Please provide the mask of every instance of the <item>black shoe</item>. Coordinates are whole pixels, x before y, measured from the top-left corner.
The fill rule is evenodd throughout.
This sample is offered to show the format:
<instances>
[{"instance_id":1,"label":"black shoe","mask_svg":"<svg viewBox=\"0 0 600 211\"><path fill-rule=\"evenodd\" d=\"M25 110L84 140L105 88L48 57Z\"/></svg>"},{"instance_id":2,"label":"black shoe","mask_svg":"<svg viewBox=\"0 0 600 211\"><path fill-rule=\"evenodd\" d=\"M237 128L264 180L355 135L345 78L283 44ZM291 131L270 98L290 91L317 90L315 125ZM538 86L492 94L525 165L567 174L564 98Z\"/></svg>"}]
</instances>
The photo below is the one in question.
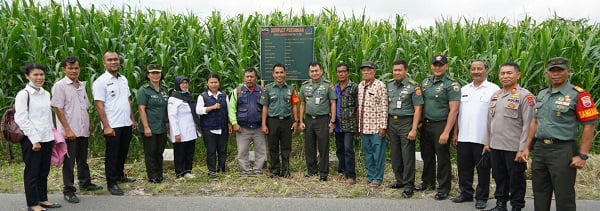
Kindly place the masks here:
<instances>
[{"instance_id":1,"label":"black shoe","mask_svg":"<svg viewBox=\"0 0 600 211\"><path fill-rule=\"evenodd\" d=\"M96 185L92 183L90 183L86 185L80 185L79 188L83 190L92 191L100 190L104 188L101 186Z\"/></svg>"},{"instance_id":2,"label":"black shoe","mask_svg":"<svg viewBox=\"0 0 600 211\"><path fill-rule=\"evenodd\" d=\"M405 185L398 182L396 182L388 186L388 188L397 189L403 188L404 186Z\"/></svg>"},{"instance_id":3,"label":"black shoe","mask_svg":"<svg viewBox=\"0 0 600 211\"><path fill-rule=\"evenodd\" d=\"M119 181L119 182L124 183L129 183L134 182L137 180L134 178L122 177Z\"/></svg>"},{"instance_id":4,"label":"black shoe","mask_svg":"<svg viewBox=\"0 0 600 211\"><path fill-rule=\"evenodd\" d=\"M73 193L65 193L64 196L64 198L67 202L72 203L79 203L80 201L78 197Z\"/></svg>"},{"instance_id":5,"label":"black shoe","mask_svg":"<svg viewBox=\"0 0 600 211\"><path fill-rule=\"evenodd\" d=\"M324 182L328 181L328 180L327 176L321 176L319 179L320 182Z\"/></svg>"},{"instance_id":6,"label":"black shoe","mask_svg":"<svg viewBox=\"0 0 600 211\"><path fill-rule=\"evenodd\" d=\"M440 192L438 192L434 197L435 200L444 200L448 198L448 193Z\"/></svg>"},{"instance_id":7,"label":"black shoe","mask_svg":"<svg viewBox=\"0 0 600 211\"><path fill-rule=\"evenodd\" d=\"M27 210L30 211L34 211L34 209L30 207L28 207ZM47 211L47 209L46 208L42 208L41 211Z\"/></svg>"},{"instance_id":8,"label":"black shoe","mask_svg":"<svg viewBox=\"0 0 600 211\"><path fill-rule=\"evenodd\" d=\"M493 209L483 210L484 211L507 211L506 203L497 202L496 207L492 208Z\"/></svg>"},{"instance_id":9,"label":"black shoe","mask_svg":"<svg viewBox=\"0 0 600 211\"><path fill-rule=\"evenodd\" d=\"M43 204L44 203L39 203L40 206L44 208L58 208L62 207L62 205L57 203L53 203L49 205Z\"/></svg>"},{"instance_id":10,"label":"black shoe","mask_svg":"<svg viewBox=\"0 0 600 211\"><path fill-rule=\"evenodd\" d=\"M428 189L434 189L433 187L429 187L428 185L422 183L422 184L417 185L415 188L416 191L424 191Z\"/></svg>"},{"instance_id":11,"label":"black shoe","mask_svg":"<svg viewBox=\"0 0 600 211\"><path fill-rule=\"evenodd\" d=\"M487 200L477 200L475 206L476 209L484 209L487 205Z\"/></svg>"},{"instance_id":12,"label":"black shoe","mask_svg":"<svg viewBox=\"0 0 600 211\"><path fill-rule=\"evenodd\" d=\"M402 194L405 198L410 198L414 195L414 191L412 190L404 190Z\"/></svg>"},{"instance_id":13,"label":"black shoe","mask_svg":"<svg viewBox=\"0 0 600 211\"><path fill-rule=\"evenodd\" d=\"M521 208L518 208L512 207L511 211L521 211Z\"/></svg>"},{"instance_id":14,"label":"black shoe","mask_svg":"<svg viewBox=\"0 0 600 211\"><path fill-rule=\"evenodd\" d=\"M471 197L466 196L461 194L460 196L459 194L459 196L452 199L452 202L457 203L469 202L473 201L473 198Z\"/></svg>"},{"instance_id":15,"label":"black shoe","mask_svg":"<svg viewBox=\"0 0 600 211\"><path fill-rule=\"evenodd\" d=\"M109 187L108 188L109 192L113 195L120 196L124 195L124 193L118 185L113 185Z\"/></svg>"}]
</instances>

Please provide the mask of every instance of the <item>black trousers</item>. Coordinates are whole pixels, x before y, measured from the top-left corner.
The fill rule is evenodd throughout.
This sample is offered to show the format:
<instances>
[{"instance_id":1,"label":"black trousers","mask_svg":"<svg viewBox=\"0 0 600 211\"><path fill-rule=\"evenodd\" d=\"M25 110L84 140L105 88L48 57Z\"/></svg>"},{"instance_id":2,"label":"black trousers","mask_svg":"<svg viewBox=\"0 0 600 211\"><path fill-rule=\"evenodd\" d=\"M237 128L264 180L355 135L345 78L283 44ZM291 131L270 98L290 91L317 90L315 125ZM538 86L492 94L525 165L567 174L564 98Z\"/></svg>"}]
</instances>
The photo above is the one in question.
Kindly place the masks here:
<instances>
[{"instance_id":1,"label":"black trousers","mask_svg":"<svg viewBox=\"0 0 600 211\"><path fill-rule=\"evenodd\" d=\"M305 123L306 127L304 132L305 138L305 156L308 174L311 175L315 174L318 172L321 177L327 177L329 172L329 129L328 125L329 121L329 116L325 115L317 117L314 119L309 116L306 118ZM319 156L317 164L317 150Z\"/></svg>"},{"instance_id":2,"label":"black trousers","mask_svg":"<svg viewBox=\"0 0 600 211\"><path fill-rule=\"evenodd\" d=\"M193 164L193 159L195 151L195 146L196 140L192 140L190 141L177 143L173 143L174 157L174 166L177 179L187 173L191 173L192 168Z\"/></svg>"},{"instance_id":3,"label":"black trousers","mask_svg":"<svg viewBox=\"0 0 600 211\"><path fill-rule=\"evenodd\" d=\"M421 128L420 143L421 151L421 155L424 163L422 177L423 184L431 187L435 187L435 178L437 178L438 184L438 192L449 193L451 185L451 165L449 149L449 144L453 138L450 135L446 144L439 144L439 138L445 127L447 121L440 121L438 122L424 122ZM437 159L437 175L436 172L436 157Z\"/></svg>"},{"instance_id":4,"label":"black trousers","mask_svg":"<svg viewBox=\"0 0 600 211\"><path fill-rule=\"evenodd\" d=\"M412 128L413 116L405 116L396 119L392 118L388 118L388 136L390 141L389 145L390 145L391 162L394 175L396 182L400 184L405 184L404 188L407 190L412 190L415 186L415 140L408 140L408 134Z\"/></svg>"},{"instance_id":5,"label":"black trousers","mask_svg":"<svg viewBox=\"0 0 600 211\"><path fill-rule=\"evenodd\" d=\"M228 133L227 129L223 129L221 134L214 134L206 130L202 130L202 133L206 149L207 149L207 156L206 160L209 173L221 172L225 172L226 170L227 147L228 141Z\"/></svg>"},{"instance_id":6,"label":"black trousers","mask_svg":"<svg viewBox=\"0 0 600 211\"><path fill-rule=\"evenodd\" d=\"M268 117L267 120L267 126L269 130L269 134L267 135L269 158L270 167L269 167L271 174L285 175L289 175L289 159L292 147L292 129L293 120L289 117L282 119Z\"/></svg>"},{"instance_id":7,"label":"black trousers","mask_svg":"<svg viewBox=\"0 0 600 211\"><path fill-rule=\"evenodd\" d=\"M458 174L460 194L472 198L474 193L477 200L488 200L489 196L489 189L491 166L489 163L481 163L484 162L489 162L489 159L482 160L482 152L484 145L470 142L458 142L457 149L457 156ZM477 169L477 175L478 181L475 191L473 188L474 169Z\"/></svg>"},{"instance_id":8,"label":"black trousers","mask_svg":"<svg viewBox=\"0 0 600 211\"><path fill-rule=\"evenodd\" d=\"M89 141L88 137L78 137L73 140L66 140L67 147L69 156L65 156L62 168L63 180L64 187L63 192L64 194L69 193L73 193L77 190L74 185L74 173L75 163L77 166L77 177L79 181L79 186L86 186L91 184L90 172L89 167L87 163L88 151L88 147Z\"/></svg>"},{"instance_id":9,"label":"black trousers","mask_svg":"<svg viewBox=\"0 0 600 211\"><path fill-rule=\"evenodd\" d=\"M338 172L343 173L346 178L356 179L355 164L355 156L353 139L355 132L335 132L336 140L336 153L338 160Z\"/></svg>"},{"instance_id":10,"label":"black trousers","mask_svg":"<svg viewBox=\"0 0 600 211\"><path fill-rule=\"evenodd\" d=\"M143 134L141 134L144 150L145 160L145 164L147 175L149 179L154 179L163 178L163 154L165 147L167 139L166 133L161 134L152 134L152 136L148 137Z\"/></svg>"},{"instance_id":11,"label":"black trousers","mask_svg":"<svg viewBox=\"0 0 600 211\"><path fill-rule=\"evenodd\" d=\"M492 173L496 183L496 189L494 195L498 202L505 203L510 200L511 208L522 208L526 205L524 199L526 187L525 177L526 163L523 163L514 161L517 152L491 149L491 155Z\"/></svg>"},{"instance_id":12,"label":"black trousers","mask_svg":"<svg viewBox=\"0 0 600 211\"><path fill-rule=\"evenodd\" d=\"M24 173L24 186L27 204L28 207L39 205L40 202L48 200L47 193L47 182L50 169L50 163L54 141L48 142L40 142L41 146L41 150L37 151L32 151L32 146L33 146L28 137L25 137L25 139L21 141L22 158L25 164Z\"/></svg>"},{"instance_id":13,"label":"black trousers","mask_svg":"<svg viewBox=\"0 0 600 211\"><path fill-rule=\"evenodd\" d=\"M115 132L116 136L104 136L106 141L105 156L105 173L108 186L116 185L121 178L125 177L124 170L124 164L126 160L132 136L132 126L124 126L126 127L112 128Z\"/></svg>"}]
</instances>

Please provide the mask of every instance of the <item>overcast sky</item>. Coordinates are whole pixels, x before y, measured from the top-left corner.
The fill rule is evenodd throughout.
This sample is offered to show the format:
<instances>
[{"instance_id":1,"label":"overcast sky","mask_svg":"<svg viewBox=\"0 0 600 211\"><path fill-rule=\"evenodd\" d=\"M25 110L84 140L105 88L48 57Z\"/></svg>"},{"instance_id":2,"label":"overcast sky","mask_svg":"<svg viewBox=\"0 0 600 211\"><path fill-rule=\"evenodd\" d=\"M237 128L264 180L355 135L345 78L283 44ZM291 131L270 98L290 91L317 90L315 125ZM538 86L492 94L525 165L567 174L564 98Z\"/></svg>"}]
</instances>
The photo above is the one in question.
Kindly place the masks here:
<instances>
[{"instance_id":1,"label":"overcast sky","mask_svg":"<svg viewBox=\"0 0 600 211\"><path fill-rule=\"evenodd\" d=\"M449 0L445 1L423 0L297 0L78 0L85 5L95 4L99 8L120 7L125 4L142 9L149 8L169 11L175 13L186 13L190 11L201 17L209 16L213 10L217 10L228 17L239 13L248 14L256 12L267 13L277 9L286 12L290 10L299 11L303 8L309 13L318 13L324 8L335 8L339 15L362 14L363 10L373 20L388 19L392 20L396 13L405 16L409 28L415 28L419 26L429 26L442 17L447 18L467 17L468 19L481 18L498 20L507 19L512 23L522 19L526 14L537 20L544 20L556 14L561 17L572 19L579 19L583 18L590 19L591 23L600 23L600 1L594 0ZM76 2L76 0L56 0L60 2Z\"/></svg>"}]
</instances>

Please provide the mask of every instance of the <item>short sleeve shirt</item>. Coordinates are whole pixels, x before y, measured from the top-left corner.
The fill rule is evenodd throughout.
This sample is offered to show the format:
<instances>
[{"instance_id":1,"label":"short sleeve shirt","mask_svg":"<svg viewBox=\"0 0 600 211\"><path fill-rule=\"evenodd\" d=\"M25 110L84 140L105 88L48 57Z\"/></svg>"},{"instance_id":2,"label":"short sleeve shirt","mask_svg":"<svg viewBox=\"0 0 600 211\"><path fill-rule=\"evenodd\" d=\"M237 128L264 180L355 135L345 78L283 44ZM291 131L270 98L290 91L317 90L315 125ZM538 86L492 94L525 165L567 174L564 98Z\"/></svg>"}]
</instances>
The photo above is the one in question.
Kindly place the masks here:
<instances>
[{"instance_id":1,"label":"short sleeve shirt","mask_svg":"<svg viewBox=\"0 0 600 211\"><path fill-rule=\"evenodd\" d=\"M576 115L576 108L579 102L578 97L579 92L577 92L572 84L567 82L565 85L553 91L551 88L547 88L541 91L540 92L537 97L536 112L535 116L538 124L535 137L540 138L552 138L562 140L577 140L579 132L578 128L580 124L596 124L597 119L585 122L578 121Z\"/></svg>"},{"instance_id":2,"label":"short sleeve shirt","mask_svg":"<svg viewBox=\"0 0 600 211\"><path fill-rule=\"evenodd\" d=\"M424 103L420 85L417 82L407 77L400 82L393 80L389 81L387 85L388 95L388 111L389 115L406 116L411 116L415 114L414 105L418 106Z\"/></svg>"},{"instance_id":3,"label":"short sleeve shirt","mask_svg":"<svg viewBox=\"0 0 600 211\"><path fill-rule=\"evenodd\" d=\"M330 82L326 80L320 79L317 83L310 80L306 82L301 86L299 94L300 101L305 102L306 108L306 114L315 116L326 115L330 114L330 100L336 100L337 98L335 91L333 90Z\"/></svg>"},{"instance_id":4,"label":"short sleeve shirt","mask_svg":"<svg viewBox=\"0 0 600 211\"><path fill-rule=\"evenodd\" d=\"M424 103L423 115L425 119L436 121L440 121L447 120L448 115L450 110L449 105L450 101L460 101L460 85L452 79L448 78L447 73L439 79L436 79L432 76L425 79L422 84Z\"/></svg>"},{"instance_id":5,"label":"short sleeve shirt","mask_svg":"<svg viewBox=\"0 0 600 211\"><path fill-rule=\"evenodd\" d=\"M489 139L484 139L484 145L488 145L493 149L517 152L523 149L525 145L530 123L533 118L535 101L534 97L528 90L518 87L510 91L506 91L500 90L493 94L490 100L488 116L488 122Z\"/></svg>"},{"instance_id":6,"label":"short sleeve shirt","mask_svg":"<svg viewBox=\"0 0 600 211\"><path fill-rule=\"evenodd\" d=\"M166 127L166 116L168 99L167 88L162 85L161 84L158 92L150 84L145 84L140 87L137 93L137 105L146 105L145 109L148 123L151 130L153 134L162 134L167 132ZM144 129L143 124L140 119L140 123L138 128L139 132L143 133Z\"/></svg>"},{"instance_id":7,"label":"short sleeve shirt","mask_svg":"<svg viewBox=\"0 0 600 211\"><path fill-rule=\"evenodd\" d=\"M293 86L289 85L285 83L278 85L275 83L270 83L265 88L266 90L261 94L260 104L268 106L268 117L288 117L292 115L292 97L294 90Z\"/></svg>"},{"instance_id":8,"label":"short sleeve shirt","mask_svg":"<svg viewBox=\"0 0 600 211\"><path fill-rule=\"evenodd\" d=\"M96 101L100 101L104 102L104 107L108 122L112 128L131 126L132 124L130 116L132 112L129 101L129 96L131 95L127 79L121 75L114 76L107 72L106 72L94 81L92 88L94 99Z\"/></svg>"},{"instance_id":9,"label":"short sleeve shirt","mask_svg":"<svg viewBox=\"0 0 600 211\"><path fill-rule=\"evenodd\" d=\"M84 81L80 81L79 87L75 87L72 80L66 77L65 77L53 85L51 90L52 94L51 105L56 108L59 108L63 110L69 127L77 137L89 137L90 133L89 129L90 125L88 110L90 106L90 102L86 90ZM64 136L65 134L64 127L61 122L57 120L56 122L57 128Z\"/></svg>"}]
</instances>

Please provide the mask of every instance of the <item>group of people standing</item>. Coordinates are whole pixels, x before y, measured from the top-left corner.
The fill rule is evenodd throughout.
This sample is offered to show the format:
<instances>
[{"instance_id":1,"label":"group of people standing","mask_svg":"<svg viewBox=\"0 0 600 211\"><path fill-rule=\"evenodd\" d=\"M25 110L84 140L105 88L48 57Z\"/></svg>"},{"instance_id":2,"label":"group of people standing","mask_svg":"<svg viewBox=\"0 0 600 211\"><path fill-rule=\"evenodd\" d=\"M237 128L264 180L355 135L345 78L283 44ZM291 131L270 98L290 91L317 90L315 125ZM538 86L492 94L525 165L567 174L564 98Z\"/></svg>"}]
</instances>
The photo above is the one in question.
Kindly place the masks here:
<instances>
[{"instance_id":1,"label":"group of people standing","mask_svg":"<svg viewBox=\"0 0 600 211\"><path fill-rule=\"evenodd\" d=\"M598 113L590 94L567 81L571 70L566 59L558 57L548 60L546 74L552 85L540 91L537 97L518 85L520 74L519 65L509 62L502 64L499 70L500 87L487 80L488 67L484 60L473 60L469 70L473 82L462 87L447 74L448 61L445 55L434 55L431 66L432 74L420 84L409 77L409 64L403 60L394 61L392 71L393 78L385 83L375 78L377 65L367 60L360 67L362 82L356 83L349 78L351 70L348 64L342 62L336 66L337 85L324 79L322 65L316 61L308 65L310 79L304 82L297 92L294 86L286 82L284 64L275 64L272 69L273 82L263 87L258 85L256 68L248 68L243 71L244 83L233 90L230 96L220 90L220 77L212 72L206 79L207 89L194 99L190 90L190 80L184 76L175 77L171 94L163 81L163 74L160 65L149 65L145 73L147 82L138 89L136 97L140 121L135 119L132 109L132 101L127 79L119 73L120 61L118 53L109 50L103 57L105 71L92 84L94 104L101 122L106 143L105 166L107 189L112 195L125 195L117 183L137 181L125 175L124 166L133 132L136 128L142 137L148 181L154 183L163 182L162 154L169 134L174 150L175 174L177 178L195 178L192 169L196 141L201 135L207 150L206 163L209 177L214 180L219 172L226 172L227 142L230 133L235 132L240 175L260 175L268 156L270 177L291 177L289 166L293 132L303 130L307 177L318 176L320 181L327 181L329 174L329 134L335 133L336 152L339 162L337 170L349 184L357 183L354 137L360 136L364 158L367 185L374 188L383 185L387 134L389 141L394 180L388 187L403 190L403 196L412 197L415 191L437 189L436 200L446 200L451 189L451 171L450 144L456 144L460 195L451 201L458 203L476 200L475 207L482 210L487 206L491 171L496 183L496 206L490 210L507 210L508 200L513 210L519 210L525 206L525 171L531 148L536 149L533 159L533 187L536 210L549 210L552 193L556 196L558 210L575 210L575 195L574 186L576 170L584 167L591 144ZM88 138L93 130L88 114L90 105L84 82L79 81L80 65L77 57L68 57L60 63L65 77L52 86L52 96L42 88L46 69L38 64L25 65L24 72L29 84L15 96L15 120L27 137L21 144L25 163L24 184L29 210L43 210L62 206L47 200L47 180L53 143L51 107L55 110L57 128L67 140L68 154L63 165L64 199L72 203L78 203L74 181L74 167L76 162L79 188L93 191L103 188L92 183L87 162ZM421 154L424 164L421 184L415 185L415 151L417 136L420 141ZM579 147L577 141L579 124L584 126ZM255 155L254 162L250 162L249 153L252 144ZM477 188L473 189L474 168L478 176Z\"/></svg>"}]
</instances>

